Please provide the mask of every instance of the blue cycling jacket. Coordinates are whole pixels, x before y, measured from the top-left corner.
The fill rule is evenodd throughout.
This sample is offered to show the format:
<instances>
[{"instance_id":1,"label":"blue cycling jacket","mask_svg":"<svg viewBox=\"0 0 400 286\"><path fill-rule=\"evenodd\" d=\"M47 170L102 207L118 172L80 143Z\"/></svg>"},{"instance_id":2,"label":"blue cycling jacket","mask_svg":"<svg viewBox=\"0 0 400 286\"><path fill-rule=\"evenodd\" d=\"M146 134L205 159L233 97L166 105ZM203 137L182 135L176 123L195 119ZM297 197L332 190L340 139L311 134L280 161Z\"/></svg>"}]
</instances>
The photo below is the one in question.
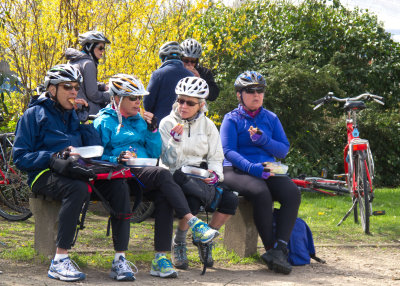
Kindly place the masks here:
<instances>
[{"instance_id":1,"label":"blue cycling jacket","mask_svg":"<svg viewBox=\"0 0 400 286\"><path fill-rule=\"evenodd\" d=\"M153 113L157 118L159 123L166 116L170 114L172 106L175 101L177 96L175 92L176 85L181 79L189 76L193 76L193 73L185 68L181 60L172 59L164 62L161 67L152 73L147 89L150 94L144 97L143 103L146 111Z\"/></svg>"},{"instance_id":2,"label":"blue cycling jacket","mask_svg":"<svg viewBox=\"0 0 400 286\"><path fill-rule=\"evenodd\" d=\"M160 156L162 143L160 133L158 132L152 132L147 129L147 124L140 114L126 118L122 116L122 126L119 132L117 132L119 123L116 111L109 106L99 111L99 116L94 121L94 126L100 134L103 143L104 149L102 160L104 160L116 163L119 155L123 151L132 151L136 153L138 158L157 158Z\"/></svg>"},{"instance_id":3,"label":"blue cycling jacket","mask_svg":"<svg viewBox=\"0 0 400 286\"><path fill-rule=\"evenodd\" d=\"M29 185L40 172L48 168L51 156L55 153L61 151L70 146L77 147L96 145L101 145L101 138L92 125L86 124L81 124L74 110L64 110L48 97L48 93L44 93L36 100L32 100L28 108L20 119L17 124L13 149L13 159L16 166L23 171L28 172L28 183Z\"/></svg>"},{"instance_id":4,"label":"blue cycling jacket","mask_svg":"<svg viewBox=\"0 0 400 286\"><path fill-rule=\"evenodd\" d=\"M240 104L237 108L225 115L220 129L221 139L225 158L223 166L233 166L245 172L257 177L261 177L264 168L261 163L264 162L273 162L277 158L283 158L287 155L290 145L282 126L276 114L266 109L262 108L260 112L253 118L247 113ZM251 140L249 130L250 126L257 127L262 131L262 136L255 141Z\"/></svg>"}]
</instances>

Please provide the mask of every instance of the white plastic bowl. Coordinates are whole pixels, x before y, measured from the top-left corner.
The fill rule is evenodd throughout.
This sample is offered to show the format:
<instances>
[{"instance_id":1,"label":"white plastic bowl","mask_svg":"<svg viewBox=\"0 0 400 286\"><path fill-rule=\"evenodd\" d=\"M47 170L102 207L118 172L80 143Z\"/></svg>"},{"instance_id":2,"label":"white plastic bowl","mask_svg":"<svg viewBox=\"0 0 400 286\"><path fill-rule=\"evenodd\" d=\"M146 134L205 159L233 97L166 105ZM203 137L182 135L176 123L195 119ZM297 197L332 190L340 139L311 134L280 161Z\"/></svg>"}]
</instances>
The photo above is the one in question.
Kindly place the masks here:
<instances>
[{"instance_id":1,"label":"white plastic bowl","mask_svg":"<svg viewBox=\"0 0 400 286\"><path fill-rule=\"evenodd\" d=\"M182 172L188 175L193 177L200 178L204 179L209 177L210 173L206 170L201 168L190 166L182 166L181 171L182 169Z\"/></svg>"},{"instance_id":2,"label":"white plastic bowl","mask_svg":"<svg viewBox=\"0 0 400 286\"><path fill-rule=\"evenodd\" d=\"M104 149L103 146L97 145L93 145L95 146L76 147L72 147L71 149L71 153L78 153L81 157L86 158L102 157Z\"/></svg>"},{"instance_id":3,"label":"white plastic bowl","mask_svg":"<svg viewBox=\"0 0 400 286\"><path fill-rule=\"evenodd\" d=\"M127 161L126 165L130 167L141 167L156 166L157 162L157 158L132 158Z\"/></svg>"}]
</instances>

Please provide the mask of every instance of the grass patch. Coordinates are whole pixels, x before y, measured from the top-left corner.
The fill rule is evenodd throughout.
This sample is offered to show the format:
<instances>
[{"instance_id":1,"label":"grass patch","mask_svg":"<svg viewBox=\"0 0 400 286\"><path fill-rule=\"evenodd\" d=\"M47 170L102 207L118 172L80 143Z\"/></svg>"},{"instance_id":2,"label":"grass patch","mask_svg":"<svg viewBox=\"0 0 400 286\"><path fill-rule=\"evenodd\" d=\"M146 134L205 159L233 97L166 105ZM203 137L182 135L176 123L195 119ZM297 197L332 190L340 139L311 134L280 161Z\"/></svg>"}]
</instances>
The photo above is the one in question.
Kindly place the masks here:
<instances>
[{"instance_id":1,"label":"grass patch","mask_svg":"<svg viewBox=\"0 0 400 286\"><path fill-rule=\"evenodd\" d=\"M400 225L398 221L400 214L400 188L394 189L377 189L373 205L373 210L385 210L387 215L371 217L371 235L364 234L360 224L355 224L352 215L340 226L335 226L351 206L351 197L340 196L330 197L319 194L306 193L302 194L302 201L299 212L299 217L303 218L309 225L313 232L315 244L330 244L334 245L349 244L371 244L376 245L394 243L400 243ZM80 232L76 245L71 253L72 258L77 262L80 267L92 267L102 269L109 269L114 255L111 237L106 237L107 217L88 213L86 220L86 228ZM34 218L21 222L9 222L0 218L0 258L49 264L49 259L36 254L34 250ZM139 224L132 224L130 241L127 253L127 258L138 266L149 266L154 256L154 221L149 220ZM223 265L260 263L260 258L258 254L248 258L242 259L233 252L228 252L223 246L223 238L224 228L221 228L221 235L216 239L217 244L213 252L214 259ZM197 248L191 244L191 238L188 234L188 255L191 267L200 265ZM201 219L206 220L204 216L200 214ZM176 229L177 220L173 228Z\"/></svg>"},{"instance_id":2,"label":"grass patch","mask_svg":"<svg viewBox=\"0 0 400 286\"><path fill-rule=\"evenodd\" d=\"M314 239L316 243L331 244L374 244L395 243L399 242L400 232L400 225L397 220L400 216L400 189L386 189L375 189L375 197L372 204L373 210L385 210L386 215L370 217L370 229L371 235L367 235L363 232L361 224L354 223L354 217L352 213L340 226L336 226L351 206L351 198L347 196L338 196L332 197L311 193L302 193L302 200L299 212L299 217L303 218L309 225L313 233Z\"/></svg>"}]
</instances>

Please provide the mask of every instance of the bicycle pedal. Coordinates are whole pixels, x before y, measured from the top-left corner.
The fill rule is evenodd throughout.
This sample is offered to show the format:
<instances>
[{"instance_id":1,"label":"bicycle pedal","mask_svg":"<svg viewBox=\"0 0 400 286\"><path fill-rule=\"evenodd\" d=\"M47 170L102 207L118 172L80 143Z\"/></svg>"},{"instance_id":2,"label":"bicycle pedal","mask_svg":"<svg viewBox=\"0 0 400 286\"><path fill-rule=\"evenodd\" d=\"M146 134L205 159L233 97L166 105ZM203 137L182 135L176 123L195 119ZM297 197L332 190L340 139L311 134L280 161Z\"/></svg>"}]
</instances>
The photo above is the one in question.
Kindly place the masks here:
<instances>
[{"instance_id":1,"label":"bicycle pedal","mask_svg":"<svg viewBox=\"0 0 400 286\"><path fill-rule=\"evenodd\" d=\"M375 216L381 215L385 215L385 213L386 215L385 210L381 210L383 211L373 211L372 215L373 214Z\"/></svg>"},{"instance_id":2,"label":"bicycle pedal","mask_svg":"<svg viewBox=\"0 0 400 286\"><path fill-rule=\"evenodd\" d=\"M334 178L336 178L341 179L346 177L346 174L334 174Z\"/></svg>"}]
</instances>

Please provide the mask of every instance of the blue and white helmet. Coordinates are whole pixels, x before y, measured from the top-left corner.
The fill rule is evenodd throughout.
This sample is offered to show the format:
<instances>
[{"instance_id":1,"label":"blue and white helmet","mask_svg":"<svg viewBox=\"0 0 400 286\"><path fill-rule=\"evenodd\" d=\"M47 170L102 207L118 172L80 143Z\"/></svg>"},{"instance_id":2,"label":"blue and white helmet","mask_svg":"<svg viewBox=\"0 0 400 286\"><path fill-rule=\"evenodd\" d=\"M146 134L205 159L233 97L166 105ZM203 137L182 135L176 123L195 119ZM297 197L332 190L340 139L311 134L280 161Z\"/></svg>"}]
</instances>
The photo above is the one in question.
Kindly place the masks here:
<instances>
[{"instance_id":1,"label":"blue and white helmet","mask_svg":"<svg viewBox=\"0 0 400 286\"><path fill-rule=\"evenodd\" d=\"M236 91L240 91L245 88L248 87L257 87L255 86L265 87L266 83L264 77L259 73L255 71L245 71L237 77L234 84Z\"/></svg>"},{"instance_id":2,"label":"blue and white helmet","mask_svg":"<svg viewBox=\"0 0 400 286\"><path fill-rule=\"evenodd\" d=\"M83 78L80 72L77 68L70 64L61 64L53 67L48 70L45 77L44 84L43 84L45 91L52 83L52 85L56 85L63 82L77 82L81 85L83 81Z\"/></svg>"}]
</instances>

